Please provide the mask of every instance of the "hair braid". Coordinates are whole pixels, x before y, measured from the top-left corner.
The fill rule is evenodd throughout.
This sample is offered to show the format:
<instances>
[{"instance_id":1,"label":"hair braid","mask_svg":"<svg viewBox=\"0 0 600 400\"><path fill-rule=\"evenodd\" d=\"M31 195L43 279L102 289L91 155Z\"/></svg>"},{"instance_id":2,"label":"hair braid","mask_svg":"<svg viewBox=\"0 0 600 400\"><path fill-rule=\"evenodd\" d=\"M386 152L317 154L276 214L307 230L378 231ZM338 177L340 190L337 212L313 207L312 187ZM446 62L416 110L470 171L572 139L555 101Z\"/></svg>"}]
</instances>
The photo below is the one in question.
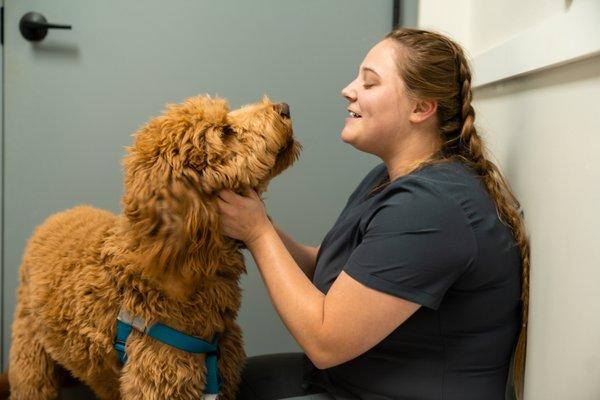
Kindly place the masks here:
<instances>
[{"instance_id":1,"label":"hair braid","mask_svg":"<svg viewBox=\"0 0 600 400\"><path fill-rule=\"evenodd\" d=\"M401 76L410 95L420 98L437 100L438 104L437 114L439 132L443 140L440 151L418 165L416 170L428 165L455 160L459 160L470 166L475 170L494 202L500 221L510 228L520 252L521 260L521 294L522 308L520 333L516 344L513 376L517 398L522 399L524 388L524 376L527 336L529 292L530 245L519 203L499 169L489 158L486 147L475 126L475 111L472 105L471 74L469 64L461 47L446 36L435 32L406 28L399 28L389 33L386 37L392 39L408 52L409 56L404 58L398 63Z\"/></svg>"}]
</instances>

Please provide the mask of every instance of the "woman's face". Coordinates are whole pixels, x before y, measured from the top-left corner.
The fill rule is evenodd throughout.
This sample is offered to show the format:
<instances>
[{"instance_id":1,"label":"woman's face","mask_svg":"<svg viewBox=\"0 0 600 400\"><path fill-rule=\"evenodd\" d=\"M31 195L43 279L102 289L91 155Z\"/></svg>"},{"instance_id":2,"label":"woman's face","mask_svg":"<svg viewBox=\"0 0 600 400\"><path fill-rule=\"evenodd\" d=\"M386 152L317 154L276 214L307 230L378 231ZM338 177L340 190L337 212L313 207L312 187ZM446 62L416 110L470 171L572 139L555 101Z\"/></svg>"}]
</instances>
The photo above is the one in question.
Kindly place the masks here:
<instances>
[{"instance_id":1,"label":"woman's face","mask_svg":"<svg viewBox=\"0 0 600 400\"><path fill-rule=\"evenodd\" d=\"M348 109L360 116L349 115L346 119L341 135L342 140L360 150L383 157L393 151L393 146L399 146L410 128L409 116L411 103L406 93L403 82L399 75L395 59L398 55L398 49L391 39L384 39L373 47L365 57L359 69L358 76L343 89L341 93L349 102Z\"/></svg>"}]
</instances>

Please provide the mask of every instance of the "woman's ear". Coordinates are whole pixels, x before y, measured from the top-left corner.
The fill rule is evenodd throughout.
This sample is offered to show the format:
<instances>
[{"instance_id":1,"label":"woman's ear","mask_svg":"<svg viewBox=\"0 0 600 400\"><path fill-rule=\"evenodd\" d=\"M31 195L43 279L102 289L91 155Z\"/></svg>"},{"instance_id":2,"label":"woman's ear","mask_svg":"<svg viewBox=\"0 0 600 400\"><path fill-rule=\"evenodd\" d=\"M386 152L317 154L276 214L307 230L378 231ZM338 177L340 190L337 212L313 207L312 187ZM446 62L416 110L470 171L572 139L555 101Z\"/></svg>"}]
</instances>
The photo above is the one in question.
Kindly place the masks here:
<instances>
[{"instance_id":1,"label":"woman's ear","mask_svg":"<svg viewBox=\"0 0 600 400\"><path fill-rule=\"evenodd\" d=\"M437 101L433 100L424 100L419 99L415 100L411 100L411 112L409 116L409 120L414 123L420 123L426 120L432 116L436 114L437 108Z\"/></svg>"}]
</instances>

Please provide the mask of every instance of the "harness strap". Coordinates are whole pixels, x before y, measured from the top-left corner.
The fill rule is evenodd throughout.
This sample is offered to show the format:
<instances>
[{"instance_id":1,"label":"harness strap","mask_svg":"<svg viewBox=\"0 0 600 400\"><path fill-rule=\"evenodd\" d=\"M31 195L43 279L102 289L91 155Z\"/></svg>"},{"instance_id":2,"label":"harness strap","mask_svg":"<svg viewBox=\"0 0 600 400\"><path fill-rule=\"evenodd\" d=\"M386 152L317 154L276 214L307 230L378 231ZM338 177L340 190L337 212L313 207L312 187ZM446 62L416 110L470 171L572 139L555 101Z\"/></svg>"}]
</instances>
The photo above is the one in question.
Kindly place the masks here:
<instances>
[{"instance_id":1,"label":"harness strap","mask_svg":"<svg viewBox=\"0 0 600 400\"><path fill-rule=\"evenodd\" d=\"M197 337L186 334L163 324L157 323L147 327L145 321L138 317L132 316L124 310L121 310L117 319L117 329L114 347L118 354L120 362L124 364L127 360L125 345L128 337L134 328L139 331L163 343L181 350L192 353L206 353L206 357L205 361L207 372L205 393L212 394L218 394L222 383L217 364L219 355L218 342L221 334L217 332L211 344Z\"/></svg>"}]
</instances>

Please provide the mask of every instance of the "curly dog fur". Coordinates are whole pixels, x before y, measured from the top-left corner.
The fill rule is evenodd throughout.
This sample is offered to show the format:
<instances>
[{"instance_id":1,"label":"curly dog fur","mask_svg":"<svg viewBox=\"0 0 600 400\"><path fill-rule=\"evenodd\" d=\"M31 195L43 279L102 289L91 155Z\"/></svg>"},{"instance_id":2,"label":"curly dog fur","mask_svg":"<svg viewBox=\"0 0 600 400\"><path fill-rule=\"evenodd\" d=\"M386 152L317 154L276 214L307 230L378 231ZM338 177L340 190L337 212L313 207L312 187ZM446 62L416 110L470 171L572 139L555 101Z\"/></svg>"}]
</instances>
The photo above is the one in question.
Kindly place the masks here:
<instances>
[{"instance_id":1,"label":"curly dog fur","mask_svg":"<svg viewBox=\"0 0 600 400\"><path fill-rule=\"evenodd\" d=\"M121 308L150 322L159 322L208 341L220 331L218 368L223 380L219 399L235 399L245 359L242 331L235 321L241 302L240 275L246 271L240 242L220 235L216 191L227 188L240 192L249 186L263 194L269 181L295 162L302 147L293 137L291 122L281 111L281 105L272 103L266 96L259 102L230 112L226 100L198 95L180 104L169 105L163 114L153 119L138 130L123 162L125 176L121 215L87 206L80 206L52 215L36 229L26 246L20 269L20 281L13 325L8 374L12 400L34 400L57 399L59 390L59 370L63 368L93 389L99 399L200 399L206 382L205 356L177 350L134 330L127 341L128 362L122 367L113 346L117 314Z\"/></svg>"}]
</instances>

